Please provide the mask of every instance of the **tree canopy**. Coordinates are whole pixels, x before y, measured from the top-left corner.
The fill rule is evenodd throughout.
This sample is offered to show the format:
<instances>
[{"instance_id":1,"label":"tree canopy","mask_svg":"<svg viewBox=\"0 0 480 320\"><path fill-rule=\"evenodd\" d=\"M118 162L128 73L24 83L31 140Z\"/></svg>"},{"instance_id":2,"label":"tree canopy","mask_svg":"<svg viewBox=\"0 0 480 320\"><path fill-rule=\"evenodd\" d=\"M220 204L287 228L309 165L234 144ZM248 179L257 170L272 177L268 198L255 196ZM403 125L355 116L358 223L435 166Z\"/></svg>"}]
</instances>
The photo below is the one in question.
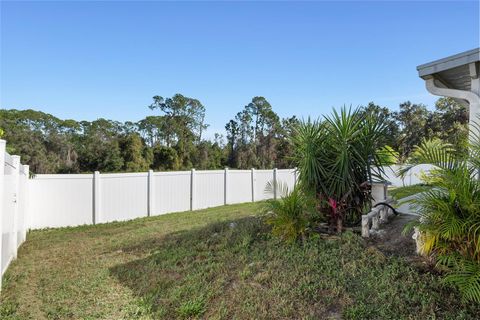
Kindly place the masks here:
<instances>
[{"instance_id":1,"label":"tree canopy","mask_svg":"<svg viewBox=\"0 0 480 320\"><path fill-rule=\"evenodd\" d=\"M295 134L295 129L300 121L294 116L281 118L266 98L259 96L253 97L225 126L226 137L218 133L209 139L205 139L205 131L209 125L205 122L206 108L199 100L176 93L171 99L155 95L151 104L147 106L154 113L136 122L131 121L121 122L101 118L93 121L80 121L69 119L60 119L50 114L33 110L0 109L0 132L8 142L9 152L21 155L23 163L29 164L33 173L70 173L91 172L97 170L104 172L127 172L153 170L217 169L226 167L247 169L252 168L287 168L292 166L292 146L288 138ZM400 155L400 161L406 160L416 146L425 138L436 138L451 144L461 153L466 153L468 113L465 107L448 98L440 98L432 111L422 104L416 104L408 101L401 104L396 111L372 102L361 108L360 112L373 114L381 118L386 127L384 142Z\"/></svg>"}]
</instances>

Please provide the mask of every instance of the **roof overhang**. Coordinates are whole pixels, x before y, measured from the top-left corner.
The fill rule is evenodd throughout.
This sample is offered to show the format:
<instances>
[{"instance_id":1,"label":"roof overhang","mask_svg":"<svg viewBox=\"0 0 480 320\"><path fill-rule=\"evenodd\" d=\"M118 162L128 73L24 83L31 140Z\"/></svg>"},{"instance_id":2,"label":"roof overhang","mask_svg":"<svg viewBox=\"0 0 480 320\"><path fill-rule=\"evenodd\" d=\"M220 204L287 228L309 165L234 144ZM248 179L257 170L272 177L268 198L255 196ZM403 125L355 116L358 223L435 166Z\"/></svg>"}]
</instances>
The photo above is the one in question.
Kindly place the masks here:
<instances>
[{"instance_id":1,"label":"roof overhang","mask_svg":"<svg viewBox=\"0 0 480 320\"><path fill-rule=\"evenodd\" d=\"M475 135L473 130L479 131L473 123L480 124L480 48L471 50L418 66L417 68L419 76L425 80L426 87L429 92L435 95L440 96L450 97L470 108L469 109L470 136L472 140Z\"/></svg>"},{"instance_id":2,"label":"roof overhang","mask_svg":"<svg viewBox=\"0 0 480 320\"><path fill-rule=\"evenodd\" d=\"M417 67L418 73L421 78L426 79L433 77L445 87L447 88L470 91L472 89L471 82L472 77L478 77L479 72L480 48L471 50L421 65Z\"/></svg>"}]
</instances>

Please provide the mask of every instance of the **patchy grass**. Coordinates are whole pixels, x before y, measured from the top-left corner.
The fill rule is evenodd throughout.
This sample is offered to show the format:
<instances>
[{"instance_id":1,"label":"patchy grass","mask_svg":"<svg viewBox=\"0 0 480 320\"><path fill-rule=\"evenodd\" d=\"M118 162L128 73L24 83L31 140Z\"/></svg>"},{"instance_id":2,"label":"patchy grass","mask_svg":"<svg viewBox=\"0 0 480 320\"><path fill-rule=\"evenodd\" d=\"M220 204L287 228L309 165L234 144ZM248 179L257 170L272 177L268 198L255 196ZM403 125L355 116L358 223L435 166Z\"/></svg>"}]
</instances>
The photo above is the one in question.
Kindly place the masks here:
<instances>
[{"instance_id":1,"label":"patchy grass","mask_svg":"<svg viewBox=\"0 0 480 320\"><path fill-rule=\"evenodd\" d=\"M389 194L397 200L405 198L412 195L426 191L430 188L427 185L417 184L415 185L400 187L389 189Z\"/></svg>"},{"instance_id":2,"label":"patchy grass","mask_svg":"<svg viewBox=\"0 0 480 320\"><path fill-rule=\"evenodd\" d=\"M475 319L480 313L480 308L462 304L453 290L443 286L437 276L427 271L416 270L398 257L384 255L374 248L366 246L361 238L350 233L330 239L312 238L302 244L287 245L270 236L269 229L256 214L260 204L244 204L136 220L131 222L65 229L37 231L30 233L27 241L21 248L18 258L7 271L1 299L0 318L5 319L189 319L193 318L216 319L326 319L330 318L361 319Z\"/></svg>"}]
</instances>

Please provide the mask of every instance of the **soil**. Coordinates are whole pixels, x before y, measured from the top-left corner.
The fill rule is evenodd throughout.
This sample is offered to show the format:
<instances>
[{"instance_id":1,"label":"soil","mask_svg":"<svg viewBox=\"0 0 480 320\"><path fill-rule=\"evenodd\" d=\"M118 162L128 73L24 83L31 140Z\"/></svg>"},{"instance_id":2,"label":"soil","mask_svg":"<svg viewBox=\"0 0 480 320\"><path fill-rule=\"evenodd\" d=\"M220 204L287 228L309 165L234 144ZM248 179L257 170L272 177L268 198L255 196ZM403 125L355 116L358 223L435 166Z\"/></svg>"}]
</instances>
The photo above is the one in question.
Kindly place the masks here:
<instances>
[{"instance_id":1,"label":"soil","mask_svg":"<svg viewBox=\"0 0 480 320\"><path fill-rule=\"evenodd\" d=\"M387 256L394 256L401 257L408 261L420 269L427 270L432 270L432 262L427 259L416 254L416 249L415 240L412 239L413 231L403 234L404 227L409 222L419 218L418 216L409 214L401 214L392 217L387 223L381 225L379 232L371 236L367 240L367 244L376 248Z\"/></svg>"},{"instance_id":2,"label":"soil","mask_svg":"<svg viewBox=\"0 0 480 320\"><path fill-rule=\"evenodd\" d=\"M412 238L413 232L403 235L403 229L407 223L418 218L417 216L405 214L401 214L393 217L386 223L381 225L380 230L369 238L368 241L369 242L376 247L386 255L409 256L416 255L415 248L415 242Z\"/></svg>"}]
</instances>

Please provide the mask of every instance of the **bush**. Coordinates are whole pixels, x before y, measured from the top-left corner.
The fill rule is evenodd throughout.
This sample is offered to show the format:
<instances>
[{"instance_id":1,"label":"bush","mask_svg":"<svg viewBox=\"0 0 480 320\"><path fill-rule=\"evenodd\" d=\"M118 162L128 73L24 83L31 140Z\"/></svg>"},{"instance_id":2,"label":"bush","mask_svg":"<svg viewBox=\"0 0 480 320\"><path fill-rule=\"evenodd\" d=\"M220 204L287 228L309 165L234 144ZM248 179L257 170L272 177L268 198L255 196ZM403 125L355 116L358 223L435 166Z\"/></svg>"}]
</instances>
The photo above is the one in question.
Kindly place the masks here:
<instances>
[{"instance_id":1,"label":"bush","mask_svg":"<svg viewBox=\"0 0 480 320\"><path fill-rule=\"evenodd\" d=\"M312 221L319 218L316 212L316 201L314 195L311 194L298 187L289 193L288 188L280 186L277 187L281 196L278 200L273 199L267 201L264 210L267 215L266 222L271 225L273 234L282 238L288 242L293 242L299 238L303 238L309 227Z\"/></svg>"},{"instance_id":2,"label":"bush","mask_svg":"<svg viewBox=\"0 0 480 320\"><path fill-rule=\"evenodd\" d=\"M420 215L419 221L409 225L407 230L414 226L419 229L421 242L420 253L436 258L439 267L446 269L447 273L445 281L456 286L466 300L480 302L480 181L478 180L476 166L480 161L480 146L478 142L471 144L471 154L467 157L463 156L459 157L449 145L442 144L437 141L425 141L415 149L410 165L403 172L420 163L434 164L437 167L424 177L429 186L428 190L421 193L412 201Z\"/></svg>"},{"instance_id":3,"label":"bush","mask_svg":"<svg viewBox=\"0 0 480 320\"><path fill-rule=\"evenodd\" d=\"M386 123L375 114L363 113L360 109L352 110L344 107L338 112L334 110L333 114L320 121L308 121L300 123L295 129L291 139L294 150L293 161L299 171L300 183L310 189L314 190L322 204L321 210L329 215L331 226L335 226L338 232L342 231L348 208L355 208L357 213L353 220L357 220L371 201L371 197L366 190L365 186L372 178L380 180L383 173L382 166L390 164L395 157L392 149L385 146Z\"/></svg>"}]
</instances>

